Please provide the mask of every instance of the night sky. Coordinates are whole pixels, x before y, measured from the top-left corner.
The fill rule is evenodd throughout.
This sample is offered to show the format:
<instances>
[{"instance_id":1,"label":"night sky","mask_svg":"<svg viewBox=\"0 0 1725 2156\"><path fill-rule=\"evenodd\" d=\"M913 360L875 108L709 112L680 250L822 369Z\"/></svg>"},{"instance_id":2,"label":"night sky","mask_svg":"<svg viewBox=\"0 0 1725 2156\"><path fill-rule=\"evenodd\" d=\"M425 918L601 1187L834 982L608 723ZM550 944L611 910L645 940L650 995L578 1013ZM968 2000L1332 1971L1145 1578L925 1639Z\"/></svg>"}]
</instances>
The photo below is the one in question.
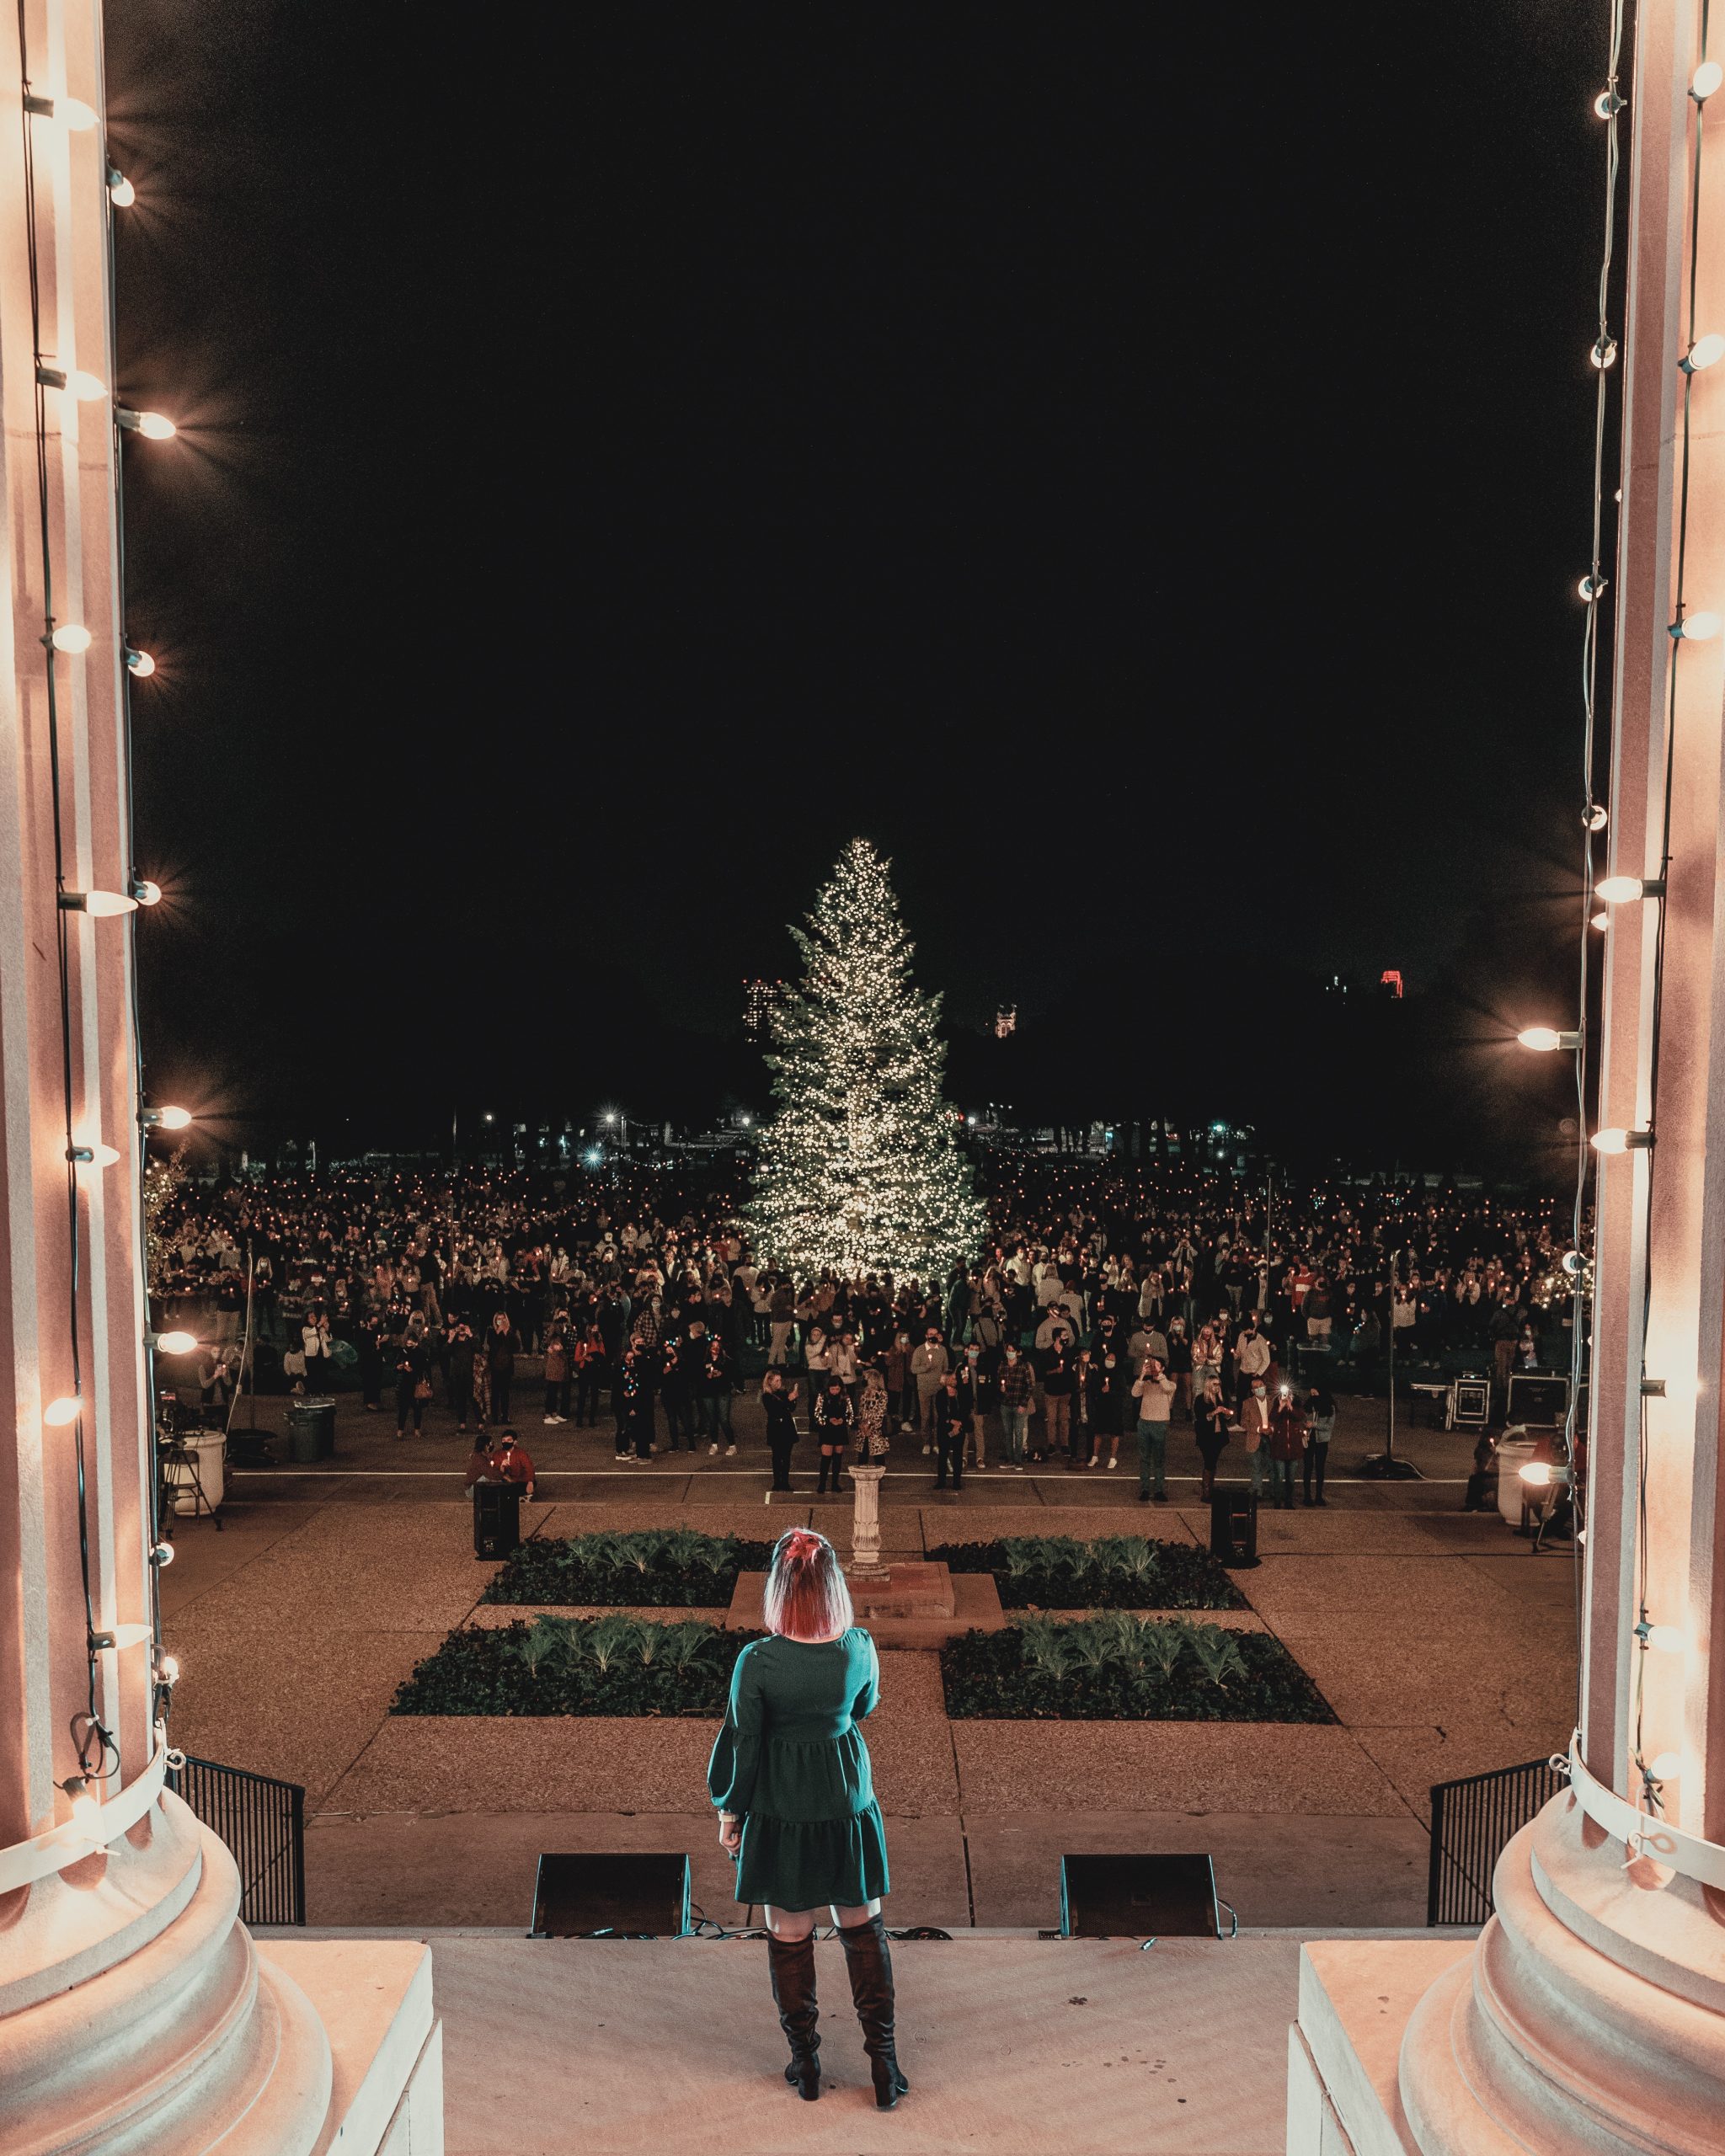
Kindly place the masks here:
<instances>
[{"instance_id":1,"label":"night sky","mask_svg":"<svg viewBox=\"0 0 1725 2156\"><path fill-rule=\"evenodd\" d=\"M742 977L793 970L785 931L848 835L865 831L892 854L922 972L962 1037L1009 1000L1066 1056L1073 1114L1147 1113L1171 1036L1204 1087L1235 1060L1242 1006L1300 1027L1312 979L1394 967L1490 1027L1551 1015L1527 979L1569 980L1578 876L1579 571L1586 566L1605 13L1560 0L1482 0L1397 12L1368 37L1308 11L613 6L499 12L380 0L114 0L109 18L111 147L139 189L120 238L120 391L180 420L177 443L128 446L129 620L160 670L138 692L141 858L173 897L142 928L152 1077L236 1118L418 1132L461 1102L582 1113L625 1091L670 1114L750 1084L735 1040Z\"/></svg>"}]
</instances>

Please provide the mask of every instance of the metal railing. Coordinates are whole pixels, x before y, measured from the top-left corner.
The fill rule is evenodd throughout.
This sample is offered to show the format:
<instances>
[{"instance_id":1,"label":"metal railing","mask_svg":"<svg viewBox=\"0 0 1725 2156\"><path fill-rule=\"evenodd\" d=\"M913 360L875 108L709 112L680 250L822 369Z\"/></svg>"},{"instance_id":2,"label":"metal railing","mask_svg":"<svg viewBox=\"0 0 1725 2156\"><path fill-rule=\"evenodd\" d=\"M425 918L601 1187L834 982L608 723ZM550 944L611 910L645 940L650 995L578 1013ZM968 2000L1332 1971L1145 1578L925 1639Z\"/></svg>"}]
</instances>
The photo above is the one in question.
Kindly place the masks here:
<instances>
[{"instance_id":1,"label":"metal railing","mask_svg":"<svg viewBox=\"0 0 1725 2156\"><path fill-rule=\"evenodd\" d=\"M228 1848L235 1858L242 1884L241 1919L248 1924L303 1925L305 1922L304 1789L301 1785L187 1756L183 1768L168 1773L168 1785Z\"/></svg>"},{"instance_id":2,"label":"metal railing","mask_svg":"<svg viewBox=\"0 0 1725 2156\"><path fill-rule=\"evenodd\" d=\"M1505 1845L1566 1784L1564 1776L1544 1759L1434 1785L1430 1791L1432 1820L1427 1920L1429 1925L1481 1926L1493 1915L1493 1873Z\"/></svg>"}]
</instances>

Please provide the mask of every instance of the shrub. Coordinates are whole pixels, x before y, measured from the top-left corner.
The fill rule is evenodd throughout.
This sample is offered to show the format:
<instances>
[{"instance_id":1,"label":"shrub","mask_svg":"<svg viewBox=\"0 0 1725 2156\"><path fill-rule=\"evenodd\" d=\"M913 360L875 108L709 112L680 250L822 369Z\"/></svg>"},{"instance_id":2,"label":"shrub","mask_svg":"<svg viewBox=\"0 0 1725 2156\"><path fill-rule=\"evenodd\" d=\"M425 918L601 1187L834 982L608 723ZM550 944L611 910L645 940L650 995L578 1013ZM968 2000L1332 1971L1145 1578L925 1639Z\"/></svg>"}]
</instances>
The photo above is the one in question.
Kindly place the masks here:
<instances>
[{"instance_id":1,"label":"shrub","mask_svg":"<svg viewBox=\"0 0 1725 2156\"><path fill-rule=\"evenodd\" d=\"M1247 1608L1247 1601L1224 1567L1208 1551L1190 1544L1158 1541L1139 1536L1109 1537L1087 1540L1065 1536L1019 1536L987 1542L946 1544L930 1550L931 1558L945 1561L952 1572L995 1574L1003 1608L1012 1609L1230 1609Z\"/></svg>"},{"instance_id":2,"label":"shrub","mask_svg":"<svg viewBox=\"0 0 1725 2156\"><path fill-rule=\"evenodd\" d=\"M545 1616L497 1628L470 1628L451 1632L435 1653L419 1664L398 1689L390 1711L400 1715L719 1716L724 1711L736 1655L758 1633L732 1631L704 1622L665 1623L611 1613L590 1620Z\"/></svg>"},{"instance_id":3,"label":"shrub","mask_svg":"<svg viewBox=\"0 0 1725 2156\"><path fill-rule=\"evenodd\" d=\"M941 1661L947 1710L953 1718L1097 1719L1332 1723L1337 1716L1283 1643L1270 1636L1175 1620L1144 1620L1115 1611L1096 1617L1065 1623L1034 1614L996 1632L973 1630L942 1648Z\"/></svg>"},{"instance_id":4,"label":"shrub","mask_svg":"<svg viewBox=\"0 0 1725 2156\"><path fill-rule=\"evenodd\" d=\"M729 1536L713 1536L686 1527L531 1540L520 1545L480 1598L485 1603L517 1606L553 1605L723 1606L730 1603L740 1572L766 1571L772 1545Z\"/></svg>"}]
</instances>

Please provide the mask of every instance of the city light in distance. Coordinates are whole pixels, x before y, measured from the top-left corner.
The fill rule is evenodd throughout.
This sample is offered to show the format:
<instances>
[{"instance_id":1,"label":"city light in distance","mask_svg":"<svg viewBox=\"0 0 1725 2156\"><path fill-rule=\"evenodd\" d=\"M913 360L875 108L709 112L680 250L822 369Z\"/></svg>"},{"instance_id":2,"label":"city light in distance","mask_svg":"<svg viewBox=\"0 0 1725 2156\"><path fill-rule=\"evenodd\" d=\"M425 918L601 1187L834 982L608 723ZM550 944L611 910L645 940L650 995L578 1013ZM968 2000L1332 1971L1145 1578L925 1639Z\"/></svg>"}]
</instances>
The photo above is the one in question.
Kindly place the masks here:
<instances>
[{"instance_id":1,"label":"city light in distance","mask_svg":"<svg viewBox=\"0 0 1725 2156\"><path fill-rule=\"evenodd\" d=\"M1704 61L1696 70L1690 84L1690 94L1698 103L1703 103L1720 88L1722 81L1725 81L1725 69L1717 61Z\"/></svg>"},{"instance_id":2,"label":"city light in distance","mask_svg":"<svg viewBox=\"0 0 1725 2156\"><path fill-rule=\"evenodd\" d=\"M1694 372L1703 371L1715 365L1725 354L1725 334L1709 333L1692 343L1680 364L1686 371Z\"/></svg>"},{"instance_id":3,"label":"city light in distance","mask_svg":"<svg viewBox=\"0 0 1725 2156\"><path fill-rule=\"evenodd\" d=\"M50 1427L62 1428L68 1426L77 1420L81 1411L81 1403L77 1396L62 1396L49 1402L43 1411L42 1421Z\"/></svg>"},{"instance_id":4,"label":"city light in distance","mask_svg":"<svg viewBox=\"0 0 1725 2156\"><path fill-rule=\"evenodd\" d=\"M1578 1030L1559 1031L1545 1026L1536 1026L1523 1029L1517 1035L1518 1043L1525 1048L1539 1052L1551 1052L1562 1049L1575 1049L1580 1047L1583 1037Z\"/></svg>"},{"instance_id":5,"label":"city light in distance","mask_svg":"<svg viewBox=\"0 0 1725 2156\"><path fill-rule=\"evenodd\" d=\"M51 639L53 648L62 653L74 654L88 651L93 642L92 633L83 626L77 624L65 624L53 630Z\"/></svg>"}]
</instances>

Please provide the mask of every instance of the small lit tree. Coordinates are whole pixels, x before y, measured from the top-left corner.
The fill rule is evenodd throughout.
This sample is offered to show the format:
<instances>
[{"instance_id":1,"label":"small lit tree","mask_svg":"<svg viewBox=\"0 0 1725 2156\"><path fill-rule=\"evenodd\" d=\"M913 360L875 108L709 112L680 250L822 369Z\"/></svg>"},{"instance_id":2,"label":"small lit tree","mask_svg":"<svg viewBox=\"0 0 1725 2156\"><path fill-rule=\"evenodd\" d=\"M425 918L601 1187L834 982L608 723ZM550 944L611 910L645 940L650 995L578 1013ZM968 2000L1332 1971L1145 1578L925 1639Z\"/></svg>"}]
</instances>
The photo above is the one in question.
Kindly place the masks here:
<instances>
[{"instance_id":1,"label":"small lit tree","mask_svg":"<svg viewBox=\"0 0 1725 2156\"><path fill-rule=\"evenodd\" d=\"M774 1092L779 1109L763 1134L750 1216L761 1253L801 1279L828 1268L842 1276L886 1268L931 1283L980 1251L987 1219L959 1141L958 1118L942 1095L945 1051L937 1034L941 997L918 991L911 975L913 946L905 934L885 860L860 838L846 847L802 930L791 930L806 964L802 985L772 1015Z\"/></svg>"}]
</instances>

